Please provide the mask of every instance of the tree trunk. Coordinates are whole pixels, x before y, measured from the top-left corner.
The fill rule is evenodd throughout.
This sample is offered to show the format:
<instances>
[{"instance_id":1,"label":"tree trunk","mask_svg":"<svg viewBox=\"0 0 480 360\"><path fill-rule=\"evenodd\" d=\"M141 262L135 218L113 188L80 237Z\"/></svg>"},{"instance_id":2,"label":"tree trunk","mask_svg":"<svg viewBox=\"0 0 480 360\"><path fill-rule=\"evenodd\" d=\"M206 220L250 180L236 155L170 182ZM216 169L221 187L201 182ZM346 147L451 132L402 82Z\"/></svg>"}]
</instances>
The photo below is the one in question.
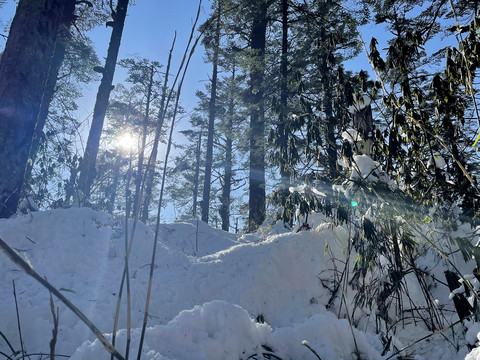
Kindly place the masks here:
<instances>
[{"instance_id":1,"label":"tree trunk","mask_svg":"<svg viewBox=\"0 0 480 360\"><path fill-rule=\"evenodd\" d=\"M167 110L165 104L167 95L167 88L169 72L171 64L172 55L176 39L176 32L169 54L162 90L161 104L158 116L157 125L152 150L145 172L146 179L145 190L145 197L142 210L141 221L145 223L148 219L150 202L152 197L152 194L157 156L159 141L161 132L166 115Z\"/></svg>"},{"instance_id":2,"label":"tree trunk","mask_svg":"<svg viewBox=\"0 0 480 360\"><path fill-rule=\"evenodd\" d=\"M265 135L264 106L263 102L264 94L264 71L266 34L267 22L267 4L263 1L255 6L255 15L253 20L251 36L251 48L253 52L253 63L250 78L250 145L249 194L249 215L248 228L250 232L254 231L264 222L266 209L265 168Z\"/></svg>"},{"instance_id":3,"label":"tree trunk","mask_svg":"<svg viewBox=\"0 0 480 360\"><path fill-rule=\"evenodd\" d=\"M117 154L114 166L114 172L113 181L110 187L108 194L106 194L109 198L107 205L107 212L112 215L115 208L115 202L120 175L120 169L122 161L122 158L120 154Z\"/></svg>"},{"instance_id":4,"label":"tree trunk","mask_svg":"<svg viewBox=\"0 0 480 360\"><path fill-rule=\"evenodd\" d=\"M74 0L20 0L12 23L0 66L0 214L0 218L8 217L16 212L24 180L25 172L36 124L53 54L58 31L62 23L67 24L73 19ZM69 18L65 17L64 8L71 6L72 11Z\"/></svg>"},{"instance_id":5,"label":"tree trunk","mask_svg":"<svg viewBox=\"0 0 480 360\"><path fill-rule=\"evenodd\" d=\"M101 133L102 131L110 94L113 88L112 84L125 20L128 6L129 0L118 0L116 11L112 13L113 21L113 27L104 68L102 69L103 74L101 82L97 93L92 122L83 159L81 165L78 187L87 198L90 194L90 190L96 175L95 168Z\"/></svg>"},{"instance_id":6,"label":"tree trunk","mask_svg":"<svg viewBox=\"0 0 480 360\"><path fill-rule=\"evenodd\" d=\"M196 163L194 179L193 200L192 210L192 214L194 218L197 216L198 196L199 179L200 171L201 146L203 131L203 127L202 125L199 132L198 139L196 157Z\"/></svg>"},{"instance_id":7,"label":"tree trunk","mask_svg":"<svg viewBox=\"0 0 480 360\"><path fill-rule=\"evenodd\" d=\"M70 35L69 31L71 23L69 22L60 26L60 27L56 41L47 80L45 86L33 138L29 156L31 160L27 164L25 174L25 181L27 182L31 179L31 174L34 164L37 152L44 138L43 129L47 119L49 111L49 107L55 93L55 88L61 66L65 58L66 44L70 40ZM75 3L72 1L64 5L64 18L67 19L74 13Z\"/></svg>"},{"instance_id":8,"label":"tree trunk","mask_svg":"<svg viewBox=\"0 0 480 360\"><path fill-rule=\"evenodd\" d=\"M330 181L335 180L339 175L337 168L337 156L338 158L337 150L335 130L337 124L333 112L333 106L332 104L333 100L332 83L330 80L332 70L329 66L327 58L329 54L325 53L320 57L320 74L323 97L323 110L325 114L326 127L325 129L327 160L327 176ZM326 36L322 36L322 39L326 40Z\"/></svg>"},{"instance_id":9,"label":"tree trunk","mask_svg":"<svg viewBox=\"0 0 480 360\"><path fill-rule=\"evenodd\" d=\"M152 64L147 94L145 116L143 122L143 126L142 141L139 156L137 168L137 173L135 185L136 187L135 192L135 196L133 212L134 217L137 219L139 214L141 203L142 205L142 197L143 197L141 189L142 188L143 170L144 155L146 144L146 139L148 131L148 127L152 89L153 83L154 72L155 70Z\"/></svg>"},{"instance_id":10,"label":"tree trunk","mask_svg":"<svg viewBox=\"0 0 480 360\"><path fill-rule=\"evenodd\" d=\"M278 132L279 144L278 144L280 155L280 175L281 179L280 184L280 190L285 193L289 186L290 178L288 168L288 150L287 148L288 144L287 123L288 81L288 32L288 0L282 0L282 48L280 74L280 112L278 128Z\"/></svg>"},{"instance_id":11,"label":"tree trunk","mask_svg":"<svg viewBox=\"0 0 480 360\"><path fill-rule=\"evenodd\" d=\"M233 146L233 130L234 104L235 69L235 57L232 70L231 89L229 97L228 121L226 131L225 157L224 176L224 181L221 198L221 205L219 211L222 222L222 230L229 232L230 227L230 207L231 197L232 175L233 175L232 168L232 162L233 158L232 154Z\"/></svg>"},{"instance_id":12,"label":"tree trunk","mask_svg":"<svg viewBox=\"0 0 480 360\"><path fill-rule=\"evenodd\" d=\"M203 198L201 204L202 221L208 224L209 216L209 211L211 187L211 178L213 158L213 143L214 127L216 112L217 81L218 67L219 39L220 41L220 13L221 9L220 4L218 4L217 13L217 24L215 33L213 55L213 69L211 85L211 90L209 106L209 117L207 139L205 170L203 193Z\"/></svg>"}]
</instances>

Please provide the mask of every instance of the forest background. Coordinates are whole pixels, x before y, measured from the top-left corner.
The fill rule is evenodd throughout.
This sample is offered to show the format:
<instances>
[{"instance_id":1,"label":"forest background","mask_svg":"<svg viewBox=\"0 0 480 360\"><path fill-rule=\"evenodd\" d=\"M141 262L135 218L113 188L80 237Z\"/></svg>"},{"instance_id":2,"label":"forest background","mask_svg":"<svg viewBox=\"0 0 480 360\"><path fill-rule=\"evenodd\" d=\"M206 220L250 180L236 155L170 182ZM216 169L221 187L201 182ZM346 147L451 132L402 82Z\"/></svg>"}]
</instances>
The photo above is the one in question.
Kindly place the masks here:
<instances>
[{"instance_id":1,"label":"forest background","mask_svg":"<svg viewBox=\"0 0 480 360\"><path fill-rule=\"evenodd\" d=\"M176 111L184 120L177 122L174 157L167 171L166 195L173 214L195 216L201 211L202 219L226 230L255 229L266 219L269 206L271 216L293 221L292 209L287 209L288 186L313 181L324 187L349 177L348 171L341 170L345 149L341 134L357 114L352 108L356 103L358 115L366 98L372 115L360 130L375 143L375 160L389 168L391 175L409 178L411 174L399 174L406 169L397 151L409 153L407 160L424 162L438 156L449 158L450 154L440 154L445 143L434 144L428 136L439 142L438 130L424 128L414 121L411 131L418 126L431 135L419 137L417 145L430 144L429 154L408 148L411 141L407 128L398 123L398 114L408 117L415 101L418 110L427 108L426 95L439 102L439 80L434 85L436 93L426 93L445 67L441 62L446 45L469 43L475 56L475 31L465 40L462 35L476 12L475 5L447 2L436 4L412 2L393 3L385 2L305 3L267 1L247 6L241 2L211 3L211 11L199 7L199 33L192 32L207 50L197 48L190 63L180 108L166 110L163 121L172 116L168 111ZM167 33L173 22L160 19L158 14L192 23L193 17L178 16L171 4L147 9L147 5L130 5L123 45L119 64L111 98L101 142L95 145L93 160L89 149L84 154L91 96L79 101L85 89L94 90L93 82L103 71L97 54L105 53L109 27L115 22L107 21L115 11L113 2L100 1L96 3L85 3L74 23L68 24L72 43L73 63L63 65L58 78L68 85L58 84L57 105L54 96L48 114L47 128L39 130L36 152L29 157L33 172L28 189L14 190L15 197L33 200L43 208L83 201L112 212L124 210L137 201L149 203L151 199L137 199L157 189L160 173L154 162L145 164L152 142L166 143L166 125L154 136L154 107L159 105L161 82L161 52L168 53ZM120 134L134 130L145 143L129 157L134 164L130 172L119 145ZM464 158L473 154L466 145L453 157L454 164L445 163L449 172L461 171L458 175L475 188L474 175L469 173ZM474 119L476 110L474 95L455 98L457 120ZM133 174L136 200L123 201L119 196L129 174ZM475 72L469 69L466 78L451 79L464 84L448 85L452 94L462 87L471 93ZM148 23L160 24L158 36L142 36ZM149 65L155 73L157 90L147 89ZM453 137L458 135L456 122L444 126ZM432 172L424 180L434 175L436 184L443 187L451 181L449 173L442 185ZM186 39L185 22L176 46ZM10 12L15 2L2 2L3 9ZM156 59L146 59L135 48L150 49L144 53ZM56 150L65 153L55 162L51 152ZM143 220L153 215L142 204ZM475 125L465 124L471 140ZM172 71L181 59L177 54L173 58ZM245 12L237 20L234 13L237 8ZM457 113L460 106L462 113L472 110L474 117ZM392 96L398 97L394 104L384 100ZM257 129L269 138L256 138ZM428 193L417 196L428 197L435 192L427 187ZM377 104L383 98L387 113ZM391 125L402 132L392 136ZM94 167L98 150L102 160ZM302 63L297 59L303 56L310 62ZM422 110L414 115L431 116ZM376 70L361 70L372 64ZM192 105L194 91L197 96L196 105ZM274 215L279 205L281 214ZM249 213L248 222L242 214ZM89 43L89 33L95 41Z\"/></svg>"}]
</instances>

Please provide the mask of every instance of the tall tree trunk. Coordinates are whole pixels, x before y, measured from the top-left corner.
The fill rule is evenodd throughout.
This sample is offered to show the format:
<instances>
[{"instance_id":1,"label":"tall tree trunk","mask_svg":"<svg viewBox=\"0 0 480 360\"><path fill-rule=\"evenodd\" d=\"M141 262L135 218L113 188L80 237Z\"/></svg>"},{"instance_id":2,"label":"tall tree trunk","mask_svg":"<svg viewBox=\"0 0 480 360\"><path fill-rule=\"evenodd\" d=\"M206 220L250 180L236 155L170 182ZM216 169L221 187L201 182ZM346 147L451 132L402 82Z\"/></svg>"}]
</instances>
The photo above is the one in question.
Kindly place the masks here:
<instances>
[{"instance_id":1,"label":"tall tree trunk","mask_svg":"<svg viewBox=\"0 0 480 360\"><path fill-rule=\"evenodd\" d=\"M196 156L196 163L194 177L193 201L192 210L192 214L194 218L197 216L198 196L199 179L200 171L201 148L201 147L203 131L203 125L202 125L199 132L197 147Z\"/></svg>"},{"instance_id":2,"label":"tall tree trunk","mask_svg":"<svg viewBox=\"0 0 480 360\"><path fill-rule=\"evenodd\" d=\"M288 144L287 123L288 82L288 33L288 0L282 0L282 49L281 56L280 79L280 111L278 131L280 160L281 191L285 191L288 187L290 179L288 168L288 152L287 148Z\"/></svg>"},{"instance_id":3,"label":"tall tree trunk","mask_svg":"<svg viewBox=\"0 0 480 360\"><path fill-rule=\"evenodd\" d=\"M110 187L108 194L106 194L109 198L107 205L107 212L111 214L113 214L113 212L115 208L115 202L120 175L120 169L122 161L122 156L119 154L117 154L114 166L114 172L113 181Z\"/></svg>"},{"instance_id":4,"label":"tall tree trunk","mask_svg":"<svg viewBox=\"0 0 480 360\"><path fill-rule=\"evenodd\" d=\"M48 76L43 93L43 95L35 129L29 156L31 160L27 162L25 173L25 181L29 181L35 161L36 155L44 138L43 129L47 119L49 111L49 107L55 93L55 88L58 77L59 71L64 60L66 48L66 43L70 40L71 36L69 32L71 22L61 24L56 40L54 50ZM74 13L75 7L75 2L72 1L64 5L64 18L67 19Z\"/></svg>"},{"instance_id":5,"label":"tall tree trunk","mask_svg":"<svg viewBox=\"0 0 480 360\"><path fill-rule=\"evenodd\" d=\"M250 78L250 140L249 199L249 213L248 228L250 232L254 231L264 222L266 209L265 168L265 140L264 101L264 81L265 51L267 20L267 3L261 0L258 5L254 4L254 11L255 15L253 20L251 36L251 48L253 52L253 63Z\"/></svg>"},{"instance_id":6,"label":"tall tree trunk","mask_svg":"<svg viewBox=\"0 0 480 360\"><path fill-rule=\"evenodd\" d=\"M135 193L135 198L133 212L134 217L138 218L139 213L142 202L142 193L141 189L143 180L143 169L144 155L146 144L146 139L148 131L148 125L150 113L150 107L152 91L154 72L155 70L153 64L150 70L151 70L147 94L145 114L144 121L143 119L142 139L137 168L137 172L135 184L136 188Z\"/></svg>"},{"instance_id":7,"label":"tall tree trunk","mask_svg":"<svg viewBox=\"0 0 480 360\"><path fill-rule=\"evenodd\" d=\"M288 0L282 0L282 45L280 71L280 105L279 120L277 128L277 141L276 145L279 152L279 171L280 175L279 198L279 202L282 207L284 207L289 193L290 175L288 153L288 122L287 118L288 114ZM283 217L283 221L291 225L293 220L292 214L284 211Z\"/></svg>"},{"instance_id":8,"label":"tall tree trunk","mask_svg":"<svg viewBox=\"0 0 480 360\"><path fill-rule=\"evenodd\" d=\"M211 85L211 90L209 106L209 117L207 139L205 170L203 193L203 198L201 204L202 221L208 224L209 216L209 211L211 187L211 178L213 158L213 143L214 127L216 112L217 81L218 69L218 63L220 32L220 9L221 11L220 3L218 3L217 12L217 23L215 33L213 55L212 64L213 62L213 69Z\"/></svg>"},{"instance_id":9,"label":"tall tree trunk","mask_svg":"<svg viewBox=\"0 0 480 360\"><path fill-rule=\"evenodd\" d=\"M230 226L230 209L231 195L232 179L233 171L232 173L233 147L233 130L234 104L235 69L235 58L233 59L232 72L231 85L229 97L228 119L226 131L225 157L224 176L223 186L221 198L220 197L221 205L219 211L222 222L222 230L229 232Z\"/></svg>"},{"instance_id":10,"label":"tall tree trunk","mask_svg":"<svg viewBox=\"0 0 480 360\"><path fill-rule=\"evenodd\" d=\"M171 64L172 55L176 39L176 32L169 54L162 90L162 94L160 108L158 115L157 124L152 150L145 172L146 179L145 190L145 196L142 209L141 221L146 223L149 213L149 207L152 196L153 185L154 181L157 155L160 136L163 125L166 115L166 105L165 105L167 94L167 88L169 72Z\"/></svg>"},{"instance_id":11,"label":"tall tree trunk","mask_svg":"<svg viewBox=\"0 0 480 360\"><path fill-rule=\"evenodd\" d=\"M25 172L42 98L49 72L58 31L62 23L66 25L73 19L74 0L20 0L12 23L0 66L0 214L0 218L8 217L16 212L20 195L24 182ZM66 19L64 7L71 7L72 11Z\"/></svg>"},{"instance_id":12,"label":"tall tree trunk","mask_svg":"<svg viewBox=\"0 0 480 360\"><path fill-rule=\"evenodd\" d=\"M97 93L92 122L83 159L81 165L78 187L87 198L90 194L90 190L95 178L96 173L95 168L101 133L103 128L104 120L109 100L110 94L113 88L112 84L125 20L128 6L129 0L118 0L116 11L112 13L113 23L113 27L104 68L102 69L103 74L101 82Z\"/></svg>"},{"instance_id":13,"label":"tall tree trunk","mask_svg":"<svg viewBox=\"0 0 480 360\"><path fill-rule=\"evenodd\" d=\"M331 181L335 180L339 175L337 168L337 156L338 158L337 150L335 130L337 124L333 112L333 108L332 104L333 100L333 95L330 80L330 75L331 69L328 68L325 57L322 64L323 72L322 83L324 98L323 103L326 122L326 126L325 130L326 134L327 151L328 179Z\"/></svg>"}]
</instances>

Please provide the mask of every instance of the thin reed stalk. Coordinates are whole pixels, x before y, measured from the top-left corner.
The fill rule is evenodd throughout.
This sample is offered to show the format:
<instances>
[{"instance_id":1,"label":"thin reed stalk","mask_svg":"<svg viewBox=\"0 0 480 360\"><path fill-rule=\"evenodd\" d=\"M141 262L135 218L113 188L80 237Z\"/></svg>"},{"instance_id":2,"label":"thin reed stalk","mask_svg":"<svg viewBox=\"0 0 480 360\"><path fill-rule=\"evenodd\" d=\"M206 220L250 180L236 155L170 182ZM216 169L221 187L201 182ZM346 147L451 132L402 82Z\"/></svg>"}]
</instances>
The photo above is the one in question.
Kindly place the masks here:
<instances>
[{"instance_id":1,"label":"thin reed stalk","mask_svg":"<svg viewBox=\"0 0 480 360\"><path fill-rule=\"evenodd\" d=\"M141 199L143 198L144 185L147 180L149 167L147 166L143 180L143 185L141 186L140 197L137 193L136 202L137 204L135 214L134 221L129 244L126 253L126 259L119 289L115 314L114 323L112 334L112 345L115 345L120 309L123 290L128 271L127 264L130 255L139 214L140 210ZM161 119L161 123L163 123L166 111L164 109L165 95L172 54L176 39L176 31L169 54L167 69L165 76L162 103L159 116ZM128 210L126 211L125 234L125 238L127 242L128 226ZM160 129L157 128L155 141L158 141L157 135L159 138L161 126ZM153 163L153 151L149 158L148 164ZM127 284L127 293L130 294L129 287ZM130 295L128 296L128 303L130 303ZM110 359L113 360L113 354ZM131 305L127 305L129 309ZM129 310L126 311L130 314ZM128 327L130 329L129 324Z\"/></svg>"},{"instance_id":2,"label":"thin reed stalk","mask_svg":"<svg viewBox=\"0 0 480 360\"><path fill-rule=\"evenodd\" d=\"M105 348L109 352L115 356L118 360L125 360L123 356L118 351L105 337L100 331L81 311L53 286L45 279L40 276L28 263L24 260L4 241L0 237L0 247L9 258L23 271L28 275L32 277L48 290L52 293L80 318L95 335Z\"/></svg>"},{"instance_id":3,"label":"thin reed stalk","mask_svg":"<svg viewBox=\"0 0 480 360\"><path fill-rule=\"evenodd\" d=\"M168 160L171 148L174 128L175 126L176 115L178 110L178 105L183 83L188 67L190 61L194 53L196 47L200 39L200 36L197 37L188 55L188 50L193 39L193 35L199 18L202 0L200 0L195 21L193 25L189 40L176 78L177 79L186 60L185 68L183 71L182 77L177 89L176 100L170 132L165 157L158 209L157 214L156 227L150 267L149 280L142 329L138 351L137 360L140 360L142 351L149 311L151 292L153 281L153 273L155 265L156 250L159 232L161 211L162 205ZM173 90L173 86L172 88L169 96L169 98Z\"/></svg>"},{"instance_id":4,"label":"thin reed stalk","mask_svg":"<svg viewBox=\"0 0 480 360\"><path fill-rule=\"evenodd\" d=\"M17 322L17 326L18 330L20 343L21 349L22 359L24 359L25 355L25 351L23 341L21 328L21 324L20 320L19 313L17 298L16 293L15 282L16 281L12 280L13 288L13 293L16 311Z\"/></svg>"},{"instance_id":5,"label":"thin reed stalk","mask_svg":"<svg viewBox=\"0 0 480 360\"><path fill-rule=\"evenodd\" d=\"M54 360L55 358L55 348L57 340L58 331L59 317L59 311L58 307L57 307L55 312L55 308L53 298L51 292L50 293L50 306L53 319L52 339L51 338L50 345L50 360Z\"/></svg>"},{"instance_id":6,"label":"thin reed stalk","mask_svg":"<svg viewBox=\"0 0 480 360\"><path fill-rule=\"evenodd\" d=\"M131 340L131 302L130 283L129 268L128 229L128 217L130 209L129 192L129 188L131 179L132 165L132 151L130 148L129 165L129 169L127 175L127 179L125 193L126 204L125 225L125 256L124 265L125 269L124 274L126 280L127 294L127 334L125 355L125 359L128 360ZM134 222L134 227L132 230L131 240L130 243L133 242L135 227L136 222ZM137 193L136 196L140 196Z\"/></svg>"}]
</instances>

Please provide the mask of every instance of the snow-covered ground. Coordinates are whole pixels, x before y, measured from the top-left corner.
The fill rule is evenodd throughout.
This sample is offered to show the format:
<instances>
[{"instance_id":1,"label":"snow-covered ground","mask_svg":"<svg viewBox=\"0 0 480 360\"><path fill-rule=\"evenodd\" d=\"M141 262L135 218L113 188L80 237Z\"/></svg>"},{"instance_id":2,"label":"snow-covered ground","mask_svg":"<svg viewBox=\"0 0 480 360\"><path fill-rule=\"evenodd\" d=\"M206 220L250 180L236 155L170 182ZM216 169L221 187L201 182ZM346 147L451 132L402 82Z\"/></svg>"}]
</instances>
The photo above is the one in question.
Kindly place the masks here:
<instances>
[{"instance_id":1,"label":"snow-covered ground","mask_svg":"<svg viewBox=\"0 0 480 360\"><path fill-rule=\"evenodd\" d=\"M376 331L374 311L357 311L355 329L347 319L353 308L353 291L333 299L327 310L332 294L325 281L342 267L349 236L346 228L336 227L317 216L310 231L289 231L278 225L263 227L254 235L242 236L228 234L195 220L161 226L154 274L151 302L142 359L226 359L258 359L270 349L279 359L318 359L306 345L315 350L321 359L384 359L393 354L393 345L401 348L430 333L421 322L408 321L399 327L389 349L382 357L384 345ZM124 265L125 234L123 221L87 208L73 208L39 212L0 221L0 237L26 259L36 271L58 289L90 319L110 340L113 327L115 308ZM0 358L20 359L19 355L13 355L6 341L18 352L21 348L18 330L12 280L15 284L24 349L28 353L49 353L49 343L52 337L53 322L48 291L32 278L19 270L4 253L0 251ZM129 265L132 308L132 338L130 355L136 358L143 317L154 234L152 229L137 223ZM90 330L58 300L54 300L59 309L59 330L56 353L74 359L107 359L109 355ZM458 325L454 330L459 334L468 329L465 340L455 340L456 348L446 339L451 337L452 329L435 335L407 350L403 355L415 354L415 359L463 359L468 353L466 342L474 343L480 328L477 324ZM126 329L126 298L123 294L119 328L116 346L123 355L125 349ZM446 287L437 290L439 306L452 307ZM425 265L433 268L439 259L424 257ZM467 359L480 359L480 353L473 350ZM48 356L36 355L29 359L44 359Z\"/></svg>"}]
</instances>

